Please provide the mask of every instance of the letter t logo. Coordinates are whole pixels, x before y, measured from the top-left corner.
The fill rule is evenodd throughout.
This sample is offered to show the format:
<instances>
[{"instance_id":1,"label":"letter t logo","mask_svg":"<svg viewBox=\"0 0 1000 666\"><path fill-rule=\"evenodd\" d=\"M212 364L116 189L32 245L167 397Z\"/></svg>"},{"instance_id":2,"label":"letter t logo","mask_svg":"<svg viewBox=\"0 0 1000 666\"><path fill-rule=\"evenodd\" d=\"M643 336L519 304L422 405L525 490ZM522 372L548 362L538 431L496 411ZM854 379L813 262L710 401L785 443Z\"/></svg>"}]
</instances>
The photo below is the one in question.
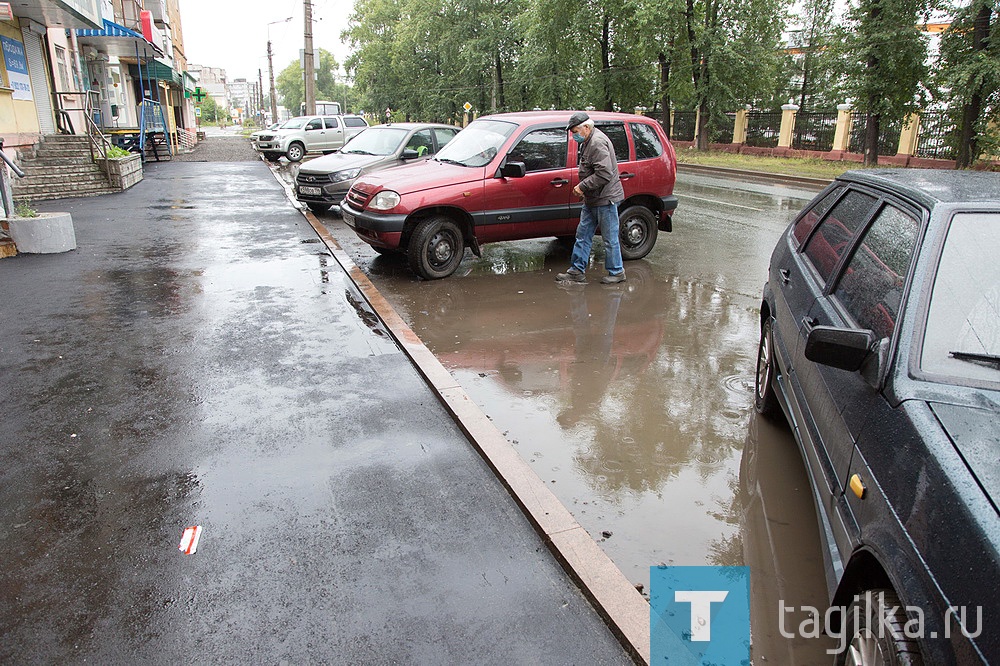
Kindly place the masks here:
<instances>
[{"instance_id":1,"label":"letter t logo","mask_svg":"<svg viewBox=\"0 0 1000 666\"><path fill-rule=\"evenodd\" d=\"M674 592L674 601L678 603L691 603L691 642L706 642L711 641L711 603L724 601L728 595L728 591L694 591L686 590Z\"/></svg>"}]
</instances>

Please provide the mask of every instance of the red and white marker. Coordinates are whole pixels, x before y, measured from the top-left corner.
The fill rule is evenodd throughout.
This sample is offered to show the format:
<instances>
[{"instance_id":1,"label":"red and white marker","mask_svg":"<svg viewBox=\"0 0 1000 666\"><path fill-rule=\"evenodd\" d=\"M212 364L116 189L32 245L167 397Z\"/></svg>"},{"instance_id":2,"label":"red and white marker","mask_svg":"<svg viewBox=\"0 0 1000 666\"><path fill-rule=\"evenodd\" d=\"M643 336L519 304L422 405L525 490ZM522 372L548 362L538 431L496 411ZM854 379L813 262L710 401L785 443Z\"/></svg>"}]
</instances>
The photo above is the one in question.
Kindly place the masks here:
<instances>
[{"instance_id":1,"label":"red and white marker","mask_svg":"<svg viewBox=\"0 0 1000 666\"><path fill-rule=\"evenodd\" d=\"M202 526L189 526L184 531L179 546L179 550L185 554L190 555L195 553L199 542L202 530Z\"/></svg>"}]
</instances>

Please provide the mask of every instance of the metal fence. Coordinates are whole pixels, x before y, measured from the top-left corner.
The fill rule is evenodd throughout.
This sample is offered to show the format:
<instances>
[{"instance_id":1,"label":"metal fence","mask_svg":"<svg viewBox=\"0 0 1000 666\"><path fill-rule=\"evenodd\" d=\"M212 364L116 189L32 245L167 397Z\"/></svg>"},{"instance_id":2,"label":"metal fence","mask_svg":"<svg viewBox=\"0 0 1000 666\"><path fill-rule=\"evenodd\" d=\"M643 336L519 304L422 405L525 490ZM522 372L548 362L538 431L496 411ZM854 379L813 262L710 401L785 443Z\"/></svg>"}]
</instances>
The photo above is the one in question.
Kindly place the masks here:
<instances>
[{"instance_id":1,"label":"metal fence","mask_svg":"<svg viewBox=\"0 0 1000 666\"><path fill-rule=\"evenodd\" d=\"M769 112L749 111L747 115L747 132L745 145L756 147L777 147L779 138L782 114L781 112Z\"/></svg>"},{"instance_id":2,"label":"metal fence","mask_svg":"<svg viewBox=\"0 0 1000 666\"><path fill-rule=\"evenodd\" d=\"M673 139L679 141L693 141L695 137L697 111L674 111L673 116L673 124L672 129L673 135Z\"/></svg>"},{"instance_id":3,"label":"metal fence","mask_svg":"<svg viewBox=\"0 0 1000 666\"><path fill-rule=\"evenodd\" d=\"M897 155L902 125L902 120L887 120L882 118L880 124L880 131L877 148L878 156L892 156ZM849 148L849 152L864 154L866 146L866 129L868 114L855 114L852 119Z\"/></svg>"},{"instance_id":4,"label":"metal fence","mask_svg":"<svg viewBox=\"0 0 1000 666\"><path fill-rule=\"evenodd\" d=\"M709 123L708 130L710 143L730 144L733 142L735 121L736 113L726 113L717 115L712 117Z\"/></svg>"},{"instance_id":5,"label":"metal fence","mask_svg":"<svg viewBox=\"0 0 1000 666\"><path fill-rule=\"evenodd\" d=\"M956 159L956 150L958 129L954 121L946 112L928 112L921 115L919 123L919 128L915 156L923 158L950 159Z\"/></svg>"},{"instance_id":6,"label":"metal fence","mask_svg":"<svg viewBox=\"0 0 1000 666\"><path fill-rule=\"evenodd\" d=\"M833 143L839 114L835 112L800 112L796 115L794 133L792 139L792 147L798 150L829 151L833 149Z\"/></svg>"}]
</instances>

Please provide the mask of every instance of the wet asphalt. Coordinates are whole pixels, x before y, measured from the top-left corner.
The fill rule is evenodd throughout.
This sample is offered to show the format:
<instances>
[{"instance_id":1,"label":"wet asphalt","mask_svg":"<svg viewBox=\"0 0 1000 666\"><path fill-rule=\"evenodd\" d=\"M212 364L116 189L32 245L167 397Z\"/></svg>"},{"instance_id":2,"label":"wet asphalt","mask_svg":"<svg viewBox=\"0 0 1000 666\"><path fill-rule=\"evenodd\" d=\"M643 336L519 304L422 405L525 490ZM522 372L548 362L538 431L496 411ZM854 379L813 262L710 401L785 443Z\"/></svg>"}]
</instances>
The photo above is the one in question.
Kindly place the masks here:
<instances>
[{"instance_id":1,"label":"wet asphalt","mask_svg":"<svg viewBox=\"0 0 1000 666\"><path fill-rule=\"evenodd\" d=\"M6 548L0 582L0 663L206 663L631 663L629 657L412 366L262 162L177 161L147 165L144 181L120 195L46 202L44 209L72 212L79 249L58 255L24 255L0 261L0 527ZM204 528L197 553L187 556L177 549L185 526Z\"/></svg>"}]
</instances>

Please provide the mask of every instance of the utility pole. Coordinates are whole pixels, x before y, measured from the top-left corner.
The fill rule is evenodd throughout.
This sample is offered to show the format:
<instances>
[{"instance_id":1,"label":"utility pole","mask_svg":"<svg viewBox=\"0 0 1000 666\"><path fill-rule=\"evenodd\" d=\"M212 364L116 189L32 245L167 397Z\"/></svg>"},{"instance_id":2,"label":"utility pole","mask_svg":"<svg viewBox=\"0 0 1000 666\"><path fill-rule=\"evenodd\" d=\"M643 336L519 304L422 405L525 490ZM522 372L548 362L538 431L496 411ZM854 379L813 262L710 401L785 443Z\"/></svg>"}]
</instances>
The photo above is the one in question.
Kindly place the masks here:
<instances>
[{"instance_id":1,"label":"utility pole","mask_svg":"<svg viewBox=\"0 0 1000 666\"><path fill-rule=\"evenodd\" d=\"M258 102L257 106L258 110L258 117L261 127L265 127L263 113L264 108L262 73L260 68L258 68L258 86L257 90L258 96ZM277 122L276 120L272 120L272 122Z\"/></svg>"},{"instance_id":2,"label":"utility pole","mask_svg":"<svg viewBox=\"0 0 1000 666\"><path fill-rule=\"evenodd\" d=\"M304 42L303 67L305 107L305 115L313 115L316 111L315 84L314 75L315 67L313 46L312 5L311 0L304 0Z\"/></svg>"},{"instance_id":3,"label":"utility pole","mask_svg":"<svg viewBox=\"0 0 1000 666\"><path fill-rule=\"evenodd\" d=\"M269 70L270 94L270 103L272 118L271 122L277 122L277 108L274 77L273 68L273 57L271 40L269 38L267 46L267 51Z\"/></svg>"}]
</instances>

